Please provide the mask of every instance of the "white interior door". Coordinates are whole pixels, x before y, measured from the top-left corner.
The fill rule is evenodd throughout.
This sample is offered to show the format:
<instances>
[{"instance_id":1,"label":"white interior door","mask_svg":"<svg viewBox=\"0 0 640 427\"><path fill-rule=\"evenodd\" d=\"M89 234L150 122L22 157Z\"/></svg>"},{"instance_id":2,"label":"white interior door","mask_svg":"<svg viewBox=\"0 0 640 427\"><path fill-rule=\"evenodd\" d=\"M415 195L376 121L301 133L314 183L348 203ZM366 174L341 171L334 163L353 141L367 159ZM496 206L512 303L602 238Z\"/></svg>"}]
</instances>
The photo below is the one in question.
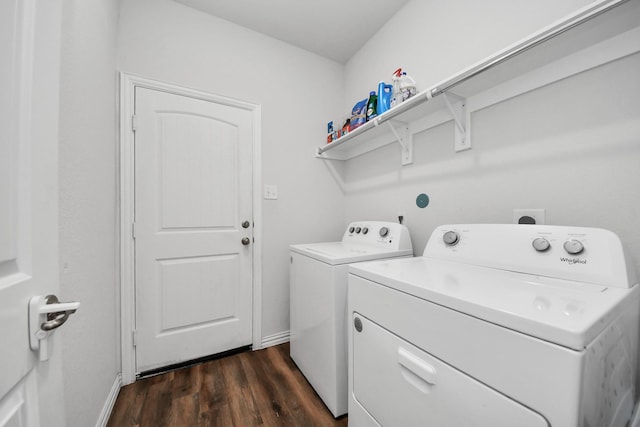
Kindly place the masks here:
<instances>
[{"instance_id":1,"label":"white interior door","mask_svg":"<svg viewBox=\"0 0 640 427\"><path fill-rule=\"evenodd\" d=\"M57 159L60 21L61 5L58 0L1 0L0 5L0 343L0 426L64 426L60 348L54 345L55 335L48 337L49 361L39 362L38 353L30 349L28 312L30 298L39 295L55 294L58 290Z\"/></svg>"},{"instance_id":2,"label":"white interior door","mask_svg":"<svg viewBox=\"0 0 640 427\"><path fill-rule=\"evenodd\" d=\"M141 372L252 344L252 115L248 110L177 94L137 87L135 91L135 218L136 298L136 372Z\"/></svg>"}]
</instances>

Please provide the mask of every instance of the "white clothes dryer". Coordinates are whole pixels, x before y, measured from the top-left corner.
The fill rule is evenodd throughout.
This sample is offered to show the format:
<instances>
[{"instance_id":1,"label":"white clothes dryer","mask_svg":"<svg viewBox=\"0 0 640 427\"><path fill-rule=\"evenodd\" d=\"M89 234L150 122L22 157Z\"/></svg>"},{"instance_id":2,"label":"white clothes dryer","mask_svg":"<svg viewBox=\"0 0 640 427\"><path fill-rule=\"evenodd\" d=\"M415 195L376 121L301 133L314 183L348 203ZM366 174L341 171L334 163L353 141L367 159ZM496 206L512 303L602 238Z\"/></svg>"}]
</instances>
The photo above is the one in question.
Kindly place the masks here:
<instances>
[{"instance_id":1,"label":"white clothes dryer","mask_svg":"<svg viewBox=\"0 0 640 427\"><path fill-rule=\"evenodd\" d=\"M347 391L347 336L346 308L348 264L387 258L407 257L414 255L408 230L403 224L387 222L361 221L349 224L340 242L333 242L291 245L290 250L290 355L306 378L335 417L345 414L348 406Z\"/></svg>"},{"instance_id":2,"label":"white clothes dryer","mask_svg":"<svg viewBox=\"0 0 640 427\"><path fill-rule=\"evenodd\" d=\"M349 335L349 426L374 426L480 426L625 427L631 418L636 394L640 308L640 287L616 235L603 229L533 225L445 225L434 230L422 257L351 265L348 290Z\"/></svg>"}]
</instances>

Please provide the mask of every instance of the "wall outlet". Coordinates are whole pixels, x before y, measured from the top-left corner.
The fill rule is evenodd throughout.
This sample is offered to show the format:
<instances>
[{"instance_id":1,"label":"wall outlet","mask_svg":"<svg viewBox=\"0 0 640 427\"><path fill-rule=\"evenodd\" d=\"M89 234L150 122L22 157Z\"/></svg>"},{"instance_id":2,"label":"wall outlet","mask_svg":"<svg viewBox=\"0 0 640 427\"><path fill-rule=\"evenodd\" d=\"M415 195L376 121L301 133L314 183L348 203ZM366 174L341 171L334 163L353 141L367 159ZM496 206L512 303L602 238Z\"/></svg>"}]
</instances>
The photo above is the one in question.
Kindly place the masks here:
<instances>
[{"instance_id":1,"label":"wall outlet","mask_svg":"<svg viewBox=\"0 0 640 427\"><path fill-rule=\"evenodd\" d=\"M404 221L406 217L406 215L404 211L398 211L397 214L398 223L403 224Z\"/></svg>"},{"instance_id":2,"label":"wall outlet","mask_svg":"<svg viewBox=\"0 0 640 427\"><path fill-rule=\"evenodd\" d=\"M278 199L278 190L277 185L265 185L264 188L264 199L267 200L274 200Z\"/></svg>"},{"instance_id":3,"label":"wall outlet","mask_svg":"<svg viewBox=\"0 0 640 427\"><path fill-rule=\"evenodd\" d=\"M525 216L530 217L534 219L536 225L541 225L545 224L545 209L513 209L513 223L518 224L521 218Z\"/></svg>"}]
</instances>

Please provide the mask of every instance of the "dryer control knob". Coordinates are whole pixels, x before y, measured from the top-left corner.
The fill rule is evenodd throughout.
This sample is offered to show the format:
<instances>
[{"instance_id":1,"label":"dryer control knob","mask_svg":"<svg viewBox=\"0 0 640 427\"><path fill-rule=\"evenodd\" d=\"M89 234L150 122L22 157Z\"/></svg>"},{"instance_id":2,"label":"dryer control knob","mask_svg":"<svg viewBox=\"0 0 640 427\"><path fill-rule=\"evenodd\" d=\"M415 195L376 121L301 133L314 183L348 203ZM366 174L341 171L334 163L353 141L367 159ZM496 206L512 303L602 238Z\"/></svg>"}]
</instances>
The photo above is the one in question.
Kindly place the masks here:
<instances>
[{"instance_id":1,"label":"dryer control knob","mask_svg":"<svg viewBox=\"0 0 640 427\"><path fill-rule=\"evenodd\" d=\"M389 233L389 228L387 227L382 227L379 231L379 235L382 237L386 237Z\"/></svg>"},{"instance_id":2,"label":"dryer control knob","mask_svg":"<svg viewBox=\"0 0 640 427\"><path fill-rule=\"evenodd\" d=\"M349 233L353 234L351 233L353 233L355 229L354 227L350 227L349 229Z\"/></svg>"},{"instance_id":3,"label":"dryer control knob","mask_svg":"<svg viewBox=\"0 0 640 427\"><path fill-rule=\"evenodd\" d=\"M456 245L459 241L460 239L458 233L454 231L448 231L443 235L443 239L444 243L448 246L452 246Z\"/></svg>"},{"instance_id":4,"label":"dryer control knob","mask_svg":"<svg viewBox=\"0 0 640 427\"><path fill-rule=\"evenodd\" d=\"M365 235L368 233L369 229L366 227L365 226L362 230L362 234L366 234Z\"/></svg>"},{"instance_id":5,"label":"dryer control knob","mask_svg":"<svg viewBox=\"0 0 640 427\"><path fill-rule=\"evenodd\" d=\"M572 239L567 241L566 241L563 246L567 253L571 254L572 255L576 255L582 253L584 249L584 245L580 241Z\"/></svg>"},{"instance_id":6,"label":"dryer control knob","mask_svg":"<svg viewBox=\"0 0 640 427\"><path fill-rule=\"evenodd\" d=\"M548 250L551 246L549 242L546 238L545 238L540 237L533 240L532 245L535 249L536 251L540 252L544 252Z\"/></svg>"},{"instance_id":7,"label":"dryer control knob","mask_svg":"<svg viewBox=\"0 0 640 427\"><path fill-rule=\"evenodd\" d=\"M355 231L357 235L358 234L361 232L361 228L359 227L357 227Z\"/></svg>"}]
</instances>

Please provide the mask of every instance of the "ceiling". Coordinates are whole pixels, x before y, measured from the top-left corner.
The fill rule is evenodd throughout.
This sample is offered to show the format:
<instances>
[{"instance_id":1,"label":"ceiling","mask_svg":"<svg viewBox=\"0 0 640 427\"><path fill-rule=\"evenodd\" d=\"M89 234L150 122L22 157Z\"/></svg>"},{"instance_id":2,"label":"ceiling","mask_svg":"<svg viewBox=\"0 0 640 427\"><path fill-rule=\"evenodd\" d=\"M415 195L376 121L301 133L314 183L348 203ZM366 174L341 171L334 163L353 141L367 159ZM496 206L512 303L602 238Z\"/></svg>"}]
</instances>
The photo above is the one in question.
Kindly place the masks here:
<instances>
[{"instance_id":1,"label":"ceiling","mask_svg":"<svg viewBox=\"0 0 640 427\"><path fill-rule=\"evenodd\" d=\"M180 3L299 47L327 58L344 63L350 58L409 0L232 0L174 0Z\"/></svg>"}]
</instances>

